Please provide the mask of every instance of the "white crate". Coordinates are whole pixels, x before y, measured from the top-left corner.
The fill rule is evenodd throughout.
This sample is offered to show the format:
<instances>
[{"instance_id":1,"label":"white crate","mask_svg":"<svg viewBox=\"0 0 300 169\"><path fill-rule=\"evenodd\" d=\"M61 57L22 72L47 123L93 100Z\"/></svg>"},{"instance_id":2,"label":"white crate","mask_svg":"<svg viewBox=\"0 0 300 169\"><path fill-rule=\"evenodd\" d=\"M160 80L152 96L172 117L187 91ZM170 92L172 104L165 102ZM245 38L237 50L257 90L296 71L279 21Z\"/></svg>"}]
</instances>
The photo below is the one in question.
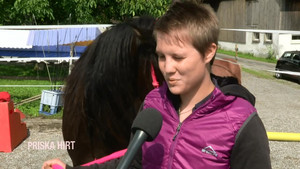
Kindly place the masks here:
<instances>
[{"instance_id":1,"label":"white crate","mask_svg":"<svg viewBox=\"0 0 300 169\"><path fill-rule=\"evenodd\" d=\"M52 115L57 113L58 107L63 106L63 101L62 96L63 98L63 92L61 91L47 90L43 90L42 93L41 99L39 112L48 115ZM47 112L43 111L44 104L45 105L49 105L50 107L50 112Z\"/></svg>"},{"instance_id":2,"label":"white crate","mask_svg":"<svg viewBox=\"0 0 300 169\"><path fill-rule=\"evenodd\" d=\"M61 106L63 105L62 98L63 92L61 91L55 91L47 90L43 90L42 93L41 100L41 104L43 104L51 106Z\"/></svg>"}]
</instances>

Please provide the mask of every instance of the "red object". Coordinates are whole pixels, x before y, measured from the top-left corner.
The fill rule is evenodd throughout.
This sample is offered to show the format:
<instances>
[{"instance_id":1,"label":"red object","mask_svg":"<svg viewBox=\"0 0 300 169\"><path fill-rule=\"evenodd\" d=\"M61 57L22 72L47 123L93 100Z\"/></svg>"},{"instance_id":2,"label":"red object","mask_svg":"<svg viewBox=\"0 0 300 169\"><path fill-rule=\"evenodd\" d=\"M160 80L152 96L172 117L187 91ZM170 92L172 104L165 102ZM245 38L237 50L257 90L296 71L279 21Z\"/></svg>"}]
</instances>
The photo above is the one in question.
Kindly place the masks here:
<instances>
[{"instance_id":1,"label":"red object","mask_svg":"<svg viewBox=\"0 0 300 169\"><path fill-rule=\"evenodd\" d=\"M122 157L126 153L127 149L123 149L123 150L118 151L111 154L102 158L92 161L81 166L89 166L93 164L99 164L104 163L111 160ZM53 164L55 165L52 165L52 169L63 169L63 167L57 164Z\"/></svg>"},{"instance_id":2,"label":"red object","mask_svg":"<svg viewBox=\"0 0 300 169\"><path fill-rule=\"evenodd\" d=\"M63 169L63 167L57 164L53 164L55 165L52 165L52 169Z\"/></svg>"},{"instance_id":3,"label":"red object","mask_svg":"<svg viewBox=\"0 0 300 169\"><path fill-rule=\"evenodd\" d=\"M124 149L113 153L109 155L93 161L85 164L81 166L89 166L93 164L97 164L95 163L99 164L104 163L111 160L122 157L126 153L127 149Z\"/></svg>"},{"instance_id":4,"label":"red object","mask_svg":"<svg viewBox=\"0 0 300 169\"><path fill-rule=\"evenodd\" d=\"M25 118L25 115L19 110L17 108L15 112L14 109L14 105L13 101L9 101L7 102L0 102L0 152L12 152L14 148L16 148L27 136L27 130L26 123L22 122L21 119Z\"/></svg>"},{"instance_id":5,"label":"red object","mask_svg":"<svg viewBox=\"0 0 300 169\"><path fill-rule=\"evenodd\" d=\"M158 82L156 77L154 68L152 64L151 65L151 70L152 84L154 88L158 88L159 86L159 82Z\"/></svg>"},{"instance_id":6,"label":"red object","mask_svg":"<svg viewBox=\"0 0 300 169\"><path fill-rule=\"evenodd\" d=\"M21 116L20 117L22 121L26 116L23 114L24 113L19 110L19 109L15 109L15 113L17 113Z\"/></svg>"},{"instance_id":7,"label":"red object","mask_svg":"<svg viewBox=\"0 0 300 169\"><path fill-rule=\"evenodd\" d=\"M0 102L7 102L11 100L10 94L7 92L0 92Z\"/></svg>"}]
</instances>

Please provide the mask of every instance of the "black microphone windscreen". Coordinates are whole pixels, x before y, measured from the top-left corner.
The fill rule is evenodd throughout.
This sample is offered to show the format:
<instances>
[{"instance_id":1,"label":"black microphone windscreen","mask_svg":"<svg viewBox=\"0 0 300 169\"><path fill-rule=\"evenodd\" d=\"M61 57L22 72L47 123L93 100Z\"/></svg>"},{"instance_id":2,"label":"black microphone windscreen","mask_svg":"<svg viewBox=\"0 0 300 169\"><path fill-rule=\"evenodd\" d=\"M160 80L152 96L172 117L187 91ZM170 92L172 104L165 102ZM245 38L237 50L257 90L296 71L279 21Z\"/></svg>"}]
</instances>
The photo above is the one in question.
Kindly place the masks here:
<instances>
[{"instance_id":1,"label":"black microphone windscreen","mask_svg":"<svg viewBox=\"0 0 300 169\"><path fill-rule=\"evenodd\" d=\"M149 109L145 109L138 113L137 116L134 121L131 129L133 134L137 130L141 130L148 134L147 141L151 141L155 139L159 132L161 128L162 124L162 117L161 113L157 110L153 108L147 108Z\"/></svg>"}]
</instances>

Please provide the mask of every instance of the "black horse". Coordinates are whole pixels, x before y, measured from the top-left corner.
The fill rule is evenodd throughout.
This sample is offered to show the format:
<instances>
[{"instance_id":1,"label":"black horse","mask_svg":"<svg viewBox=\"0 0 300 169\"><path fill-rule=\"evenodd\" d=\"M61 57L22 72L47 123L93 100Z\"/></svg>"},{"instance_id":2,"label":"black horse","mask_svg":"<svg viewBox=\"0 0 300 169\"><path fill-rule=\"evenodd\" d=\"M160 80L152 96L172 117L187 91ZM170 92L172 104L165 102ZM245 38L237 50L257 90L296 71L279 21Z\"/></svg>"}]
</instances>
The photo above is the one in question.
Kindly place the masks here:
<instances>
[{"instance_id":1,"label":"black horse","mask_svg":"<svg viewBox=\"0 0 300 169\"><path fill-rule=\"evenodd\" d=\"M75 64L73 69L66 82L64 103L63 122L63 135L65 141L75 141L75 148L68 151L74 166L77 166L107 155L127 147L129 142L131 125L146 94L153 89L152 82L151 70L154 70L157 80L161 85L163 78L158 68L157 59L155 52L156 44L152 34L155 19L150 17L140 17L114 26L97 37L92 44L88 46L86 50Z\"/></svg>"}]
</instances>

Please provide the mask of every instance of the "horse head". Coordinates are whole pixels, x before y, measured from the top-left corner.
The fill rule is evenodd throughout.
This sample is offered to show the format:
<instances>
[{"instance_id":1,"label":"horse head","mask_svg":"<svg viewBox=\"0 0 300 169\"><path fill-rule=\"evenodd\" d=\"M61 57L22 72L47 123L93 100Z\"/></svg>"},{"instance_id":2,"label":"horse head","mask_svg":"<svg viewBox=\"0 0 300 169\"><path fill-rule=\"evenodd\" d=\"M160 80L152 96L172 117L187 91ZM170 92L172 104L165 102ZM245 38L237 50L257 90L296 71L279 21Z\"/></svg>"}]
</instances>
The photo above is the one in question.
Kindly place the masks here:
<instances>
[{"instance_id":1,"label":"horse head","mask_svg":"<svg viewBox=\"0 0 300 169\"><path fill-rule=\"evenodd\" d=\"M155 50L156 44L152 34L155 19L148 17L141 17L122 23L113 26L108 30L98 36L86 50L75 64L70 75L68 76L65 89L63 123L63 132L64 140L75 141L75 149L68 151L74 166L85 163L109 154L113 152L127 147L129 141L131 125L146 94L153 89L152 82L151 67L160 83L161 83L163 78L158 68Z\"/></svg>"}]
</instances>

